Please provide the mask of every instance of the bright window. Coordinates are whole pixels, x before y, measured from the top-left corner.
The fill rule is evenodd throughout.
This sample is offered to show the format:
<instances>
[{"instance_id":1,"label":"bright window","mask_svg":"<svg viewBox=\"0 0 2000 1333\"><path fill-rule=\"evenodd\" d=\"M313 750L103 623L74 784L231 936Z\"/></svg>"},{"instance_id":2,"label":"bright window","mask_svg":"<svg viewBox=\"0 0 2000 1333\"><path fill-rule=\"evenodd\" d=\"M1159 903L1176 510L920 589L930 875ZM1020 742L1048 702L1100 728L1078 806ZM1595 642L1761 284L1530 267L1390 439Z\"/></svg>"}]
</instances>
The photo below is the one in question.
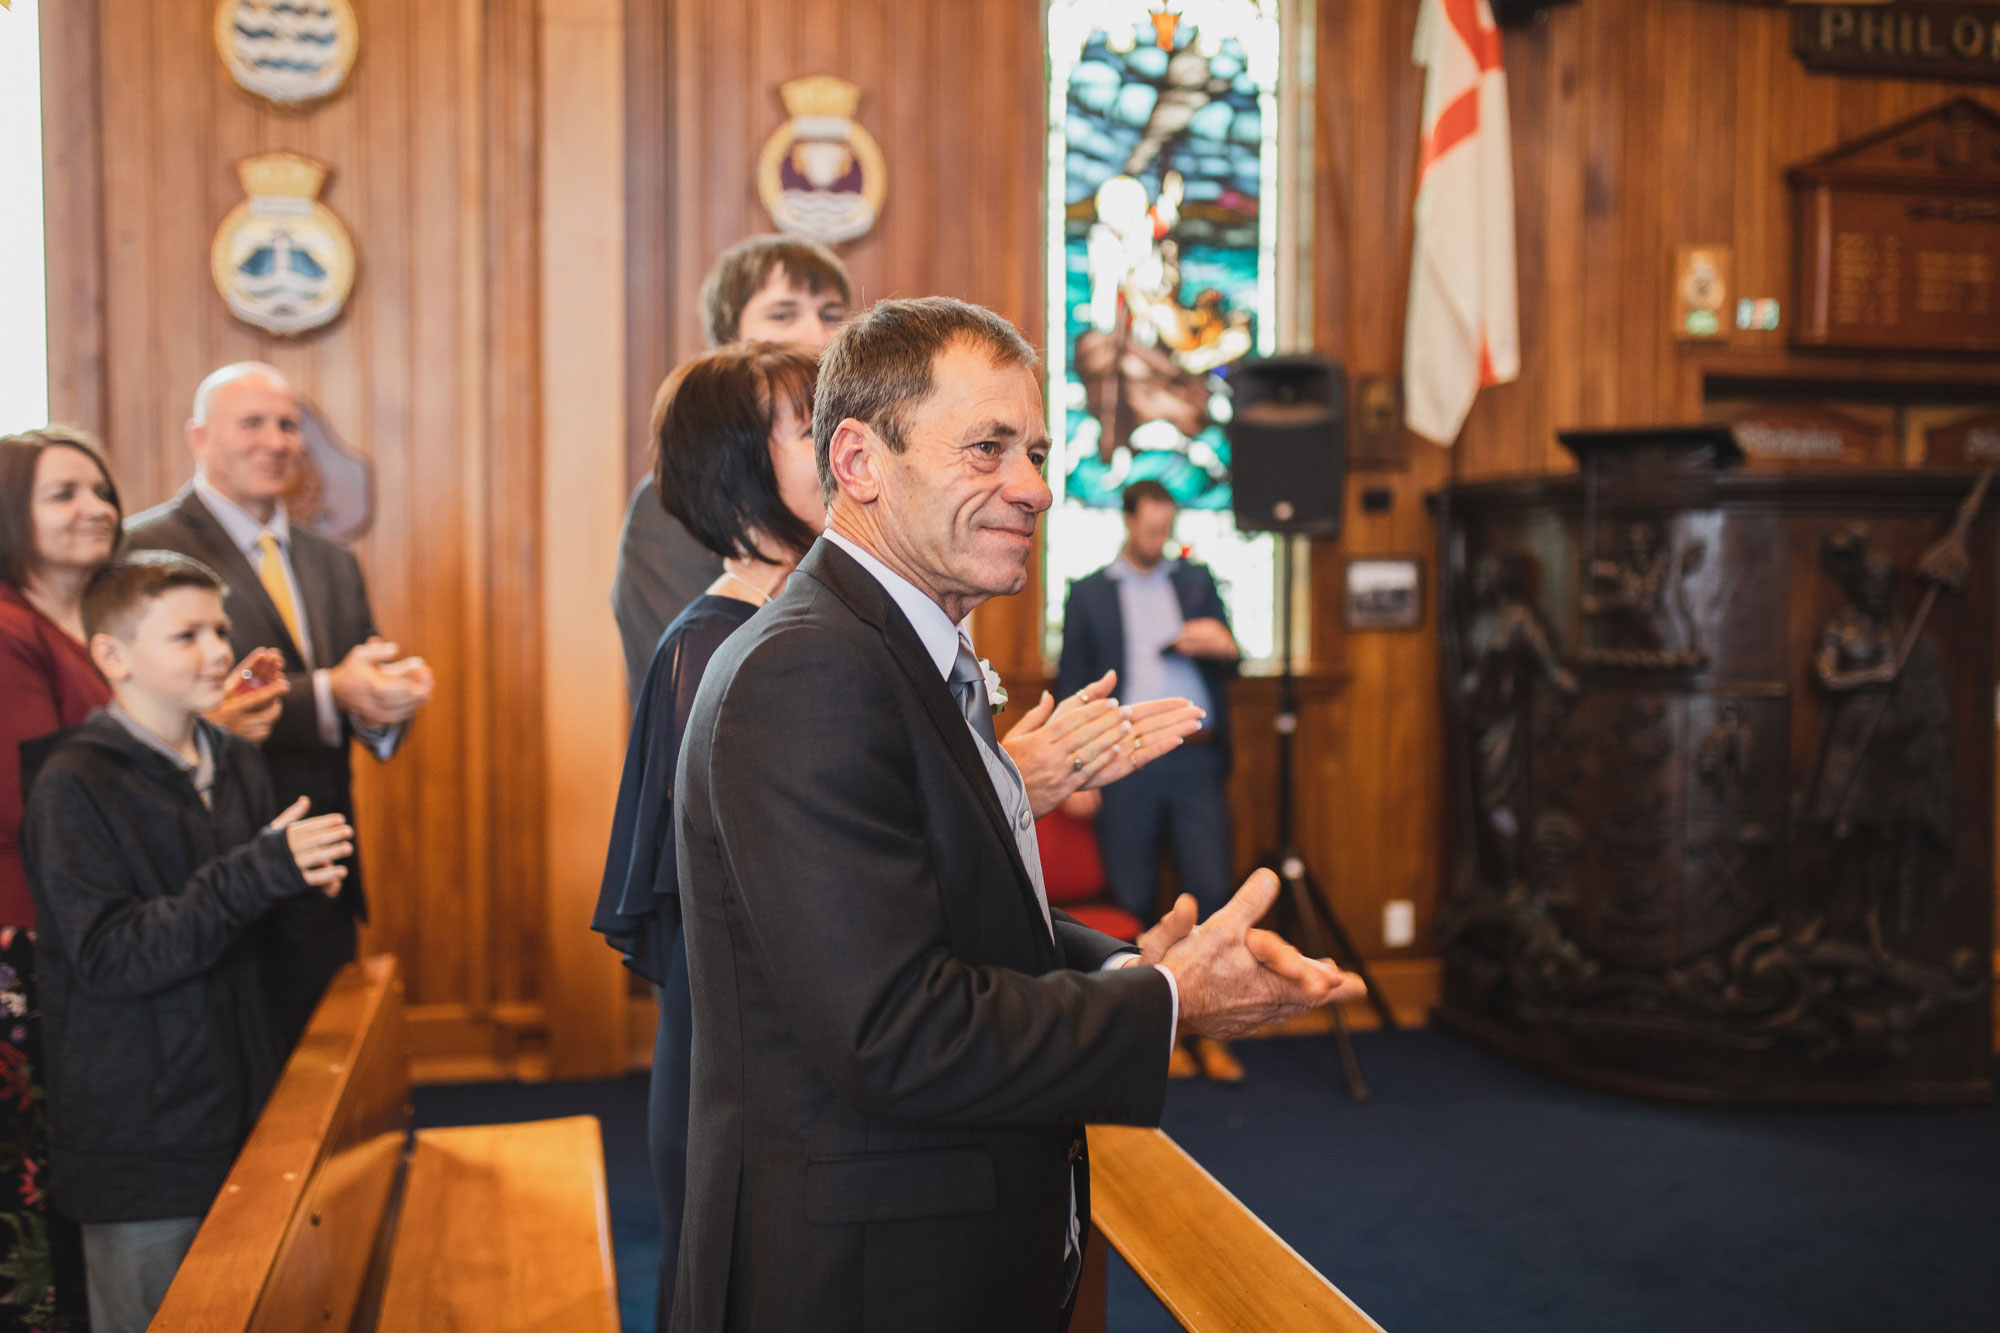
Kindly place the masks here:
<instances>
[{"instance_id":1,"label":"bright window","mask_svg":"<svg viewBox=\"0 0 2000 1333\"><path fill-rule=\"evenodd\" d=\"M0 434L45 424L48 416L48 375L41 137L41 98L37 0L12 0L11 8L0 8Z\"/></svg>"},{"instance_id":2,"label":"bright window","mask_svg":"<svg viewBox=\"0 0 2000 1333\"><path fill-rule=\"evenodd\" d=\"M1158 479L1181 501L1177 539L1216 573L1247 657L1273 656L1276 546L1271 536L1238 534L1232 519L1224 375L1234 360L1278 349L1280 106L1283 35L1278 0L1052 0L1049 7L1048 296L1053 508L1047 522L1045 613L1053 653L1068 584L1111 560L1124 540L1119 495L1133 480Z\"/></svg>"}]
</instances>

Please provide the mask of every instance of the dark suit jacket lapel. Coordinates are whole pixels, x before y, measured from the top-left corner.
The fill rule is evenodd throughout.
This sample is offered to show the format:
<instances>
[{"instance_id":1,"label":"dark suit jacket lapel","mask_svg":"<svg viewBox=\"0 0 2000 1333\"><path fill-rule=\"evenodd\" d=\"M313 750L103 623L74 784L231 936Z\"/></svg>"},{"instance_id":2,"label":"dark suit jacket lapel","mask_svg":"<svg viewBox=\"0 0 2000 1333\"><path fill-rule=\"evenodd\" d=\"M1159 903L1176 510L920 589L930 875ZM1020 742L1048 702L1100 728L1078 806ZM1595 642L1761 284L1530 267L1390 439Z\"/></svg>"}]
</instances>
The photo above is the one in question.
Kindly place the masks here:
<instances>
[{"instance_id":1,"label":"dark suit jacket lapel","mask_svg":"<svg viewBox=\"0 0 2000 1333\"><path fill-rule=\"evenodd\" d=\"M331 564L320 557L323 552L298 539L296 527L289 554L293 572L302 598L306 629L320 660L313 665L328 665L334 639L333 616L336 594Z\"/></svg>"},{"instance_id":2,"label":"dark suit jacket lapel","mask_svg":"<svg viewBox=\"0 0 2000 1333\"><path fill-rule=\"evenodd\" d=\"M1183 560L1176 564L1170 576L1184 620L1198 618L1202 613L1203 590L1200 579L1187 561Z\"/></svg>"},{"instance_id":3,"label":"dark suit jacket lapel","mask_svg":"<svg viewBox=\"0 0 2000 1333\"><path fill-rule=\"evenodd\" d=\"M880 583L841 549L821 539L808 553L798 569L828 588L860 619L879 630L892 658L911 683L943 741L976 796L1006 852L1028 909L1039 922L1042 909L1020 856L1011 821L1001 805L974 738L950 690L911 624ZM1048 965L1056 963L1047 929L1034 932Z\"/></svg>"},{"instance_id":4,"label":"dark suit jacket lapel","mask_svg":"<svg viewBox=\"0 0 2000 1333\"><path fill-rule=\"evenodd\" d=\"M287 657L287 671L303 671L309 668L262 583L261 578L191 486L184 488L178 511L203 556L231 589L230 614L240 631L233 636L239 644L248 641L281 647ZM256 633L247 633L246 620L256 620Z\"/></svg>"},{"instance_id":5,"label":"dark suit jacket lapel","mask_svg":"<svg viewBox=\"0 0 2000 1333\"><path fill-rule=\"evenodd\" d=\"M1111 669L1119 670L1121 678L1127 673L1125 640L1123 634L1122 603L1118 580L1106 572L1098 580L1093 596L1100 604L1090 609L1089 620L1102 627L1106 650L1105 659Z\"/></svg>"}]
</instances>

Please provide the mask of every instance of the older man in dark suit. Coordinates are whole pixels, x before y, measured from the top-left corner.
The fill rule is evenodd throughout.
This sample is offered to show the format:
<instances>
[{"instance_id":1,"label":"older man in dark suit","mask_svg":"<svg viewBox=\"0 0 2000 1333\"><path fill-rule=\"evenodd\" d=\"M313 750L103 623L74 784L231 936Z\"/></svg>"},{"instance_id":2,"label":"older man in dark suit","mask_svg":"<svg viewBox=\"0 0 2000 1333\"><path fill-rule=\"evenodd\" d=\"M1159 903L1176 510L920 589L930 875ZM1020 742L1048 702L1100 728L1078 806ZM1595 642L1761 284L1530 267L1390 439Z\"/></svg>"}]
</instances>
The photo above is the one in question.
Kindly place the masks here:
<instances>
[{"instance_id":1,"label":"older man in dark suit","mask_svg":"<svg viewBox=\"0 0 2000 1333\"><path fill-rule=\"evenodd\" d=\"M1048 908L1024 782L994 738L986 675L960 625L978 603L1022 588L1038 516L1051 501L1043 476L1048 450L1035 356L1010 325L980 308L934 299L883 302L839 333L823 359L813 428L830 526L784 589L714 657L695 704L682 753L676 819L695 1023L688 1193L673 1328L677 1330L1058 1330L1073 1303L1089 1214L1084 1122L1158 1123L1170 1044L1177 1030L1223 1035L1351 993L1359 984L1250 926L1276 896L1276 880L1264 871L1199 929L1187 898L1132 949Z\"/></svg>"},{"instance_id":2,"label":"older man in dark suit","mask_svg":"<svg viewBox=\"0 0 2000 1333\"><path fill-rule=\"evenodd\" d=\"M297 397L280 371L248 362L222 367L199 386L186 430L197 473L173 500L131 518L125 527L129 549L174 549L215 569L228 588L232 646L243 657L256 647L275 647L283 657L284 688L264 708L273 713L262 748L281 804L307 795L315 812L353 814L349 748L357 740L382 760L394 753L412 716L428 701L434 684L428 666L378 638L360 567L350 551L288 520L283 497L295 478L303 447ZM273 911L264 927L265 973L277 1027L289 1044L297 1040L332 975L356 954L356 921L366 915L358 857L337 899L305 894Z\"/></svg>"}]
</instances>

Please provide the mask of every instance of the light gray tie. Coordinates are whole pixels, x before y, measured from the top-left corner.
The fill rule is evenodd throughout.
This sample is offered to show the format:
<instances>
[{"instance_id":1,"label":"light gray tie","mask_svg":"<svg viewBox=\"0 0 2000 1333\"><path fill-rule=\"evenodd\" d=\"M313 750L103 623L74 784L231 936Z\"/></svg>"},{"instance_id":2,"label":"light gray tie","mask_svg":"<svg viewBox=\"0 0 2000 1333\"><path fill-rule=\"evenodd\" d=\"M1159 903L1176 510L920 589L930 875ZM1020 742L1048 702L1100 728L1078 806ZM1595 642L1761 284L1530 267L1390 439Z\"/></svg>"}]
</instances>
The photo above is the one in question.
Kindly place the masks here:
<instances>
[{"instance_id":1,"label":"light gray tie","mask_svg":"<svg viewBox=\"0 0 2000 1333\"><path fill-rule=\"evenodd\" d=\"M963 714L997 758L1003 754L996 737L984 671L972 651L968 639L961 633L949 684ZM1046 926L1049 919L1038 848L1024 789L1017 778L1010 795L1020 824L1016 839L1031 877ZM1070 1211L1064 1238L1065 1304L1073 1292L1081 1273L1081 1250L1076 1185L1077 1155L1072 1149ZM1000 791L994 778L1003 806L1010 805L1009 793ZM1013 772L1009 762L1005 771Z\"/></svg>"},{"instance_id":2,"label":"light gray tie","mask_svg":"<svg viewBox=\"0 0 2000 1333\"><path fill-rule=\"evenodd\" d=\"M951 690L965 718L996 754L1000 751L992 719L992 711L983 669L973 654L968 641L962 633L958 641L958 652L949 679Z\"/></svg>"}]
</instances>

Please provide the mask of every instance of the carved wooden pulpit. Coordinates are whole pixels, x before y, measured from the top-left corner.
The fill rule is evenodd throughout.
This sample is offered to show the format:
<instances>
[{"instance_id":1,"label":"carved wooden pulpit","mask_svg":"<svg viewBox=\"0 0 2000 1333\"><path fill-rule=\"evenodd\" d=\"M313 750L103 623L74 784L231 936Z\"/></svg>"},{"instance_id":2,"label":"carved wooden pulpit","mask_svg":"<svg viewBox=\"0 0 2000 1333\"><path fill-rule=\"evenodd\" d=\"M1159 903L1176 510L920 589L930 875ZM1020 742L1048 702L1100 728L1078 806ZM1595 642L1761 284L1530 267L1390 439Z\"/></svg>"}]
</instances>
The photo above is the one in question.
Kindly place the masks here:
<instances>
[{"instance_id":1,"label":"carved wooden pulpit","mask_svg":"<svg viewBox=\"0 0 2000 1333\"><path fill-rule=\"evenodd\" d=\"M1440 631L1454 830L1440 931L1445 970L1439 1020L1506 1054L1560 1076L1631 1092L1705 1101L1914 1105L1989 1100L1992 1089L1991 1019L1995 521L1979 512L1986 488L1975 471L1745 472L1727 427L1567 433L1577 475L1454 486L1433 498L1440 523Z\"/></svg>"}]
</instances>

